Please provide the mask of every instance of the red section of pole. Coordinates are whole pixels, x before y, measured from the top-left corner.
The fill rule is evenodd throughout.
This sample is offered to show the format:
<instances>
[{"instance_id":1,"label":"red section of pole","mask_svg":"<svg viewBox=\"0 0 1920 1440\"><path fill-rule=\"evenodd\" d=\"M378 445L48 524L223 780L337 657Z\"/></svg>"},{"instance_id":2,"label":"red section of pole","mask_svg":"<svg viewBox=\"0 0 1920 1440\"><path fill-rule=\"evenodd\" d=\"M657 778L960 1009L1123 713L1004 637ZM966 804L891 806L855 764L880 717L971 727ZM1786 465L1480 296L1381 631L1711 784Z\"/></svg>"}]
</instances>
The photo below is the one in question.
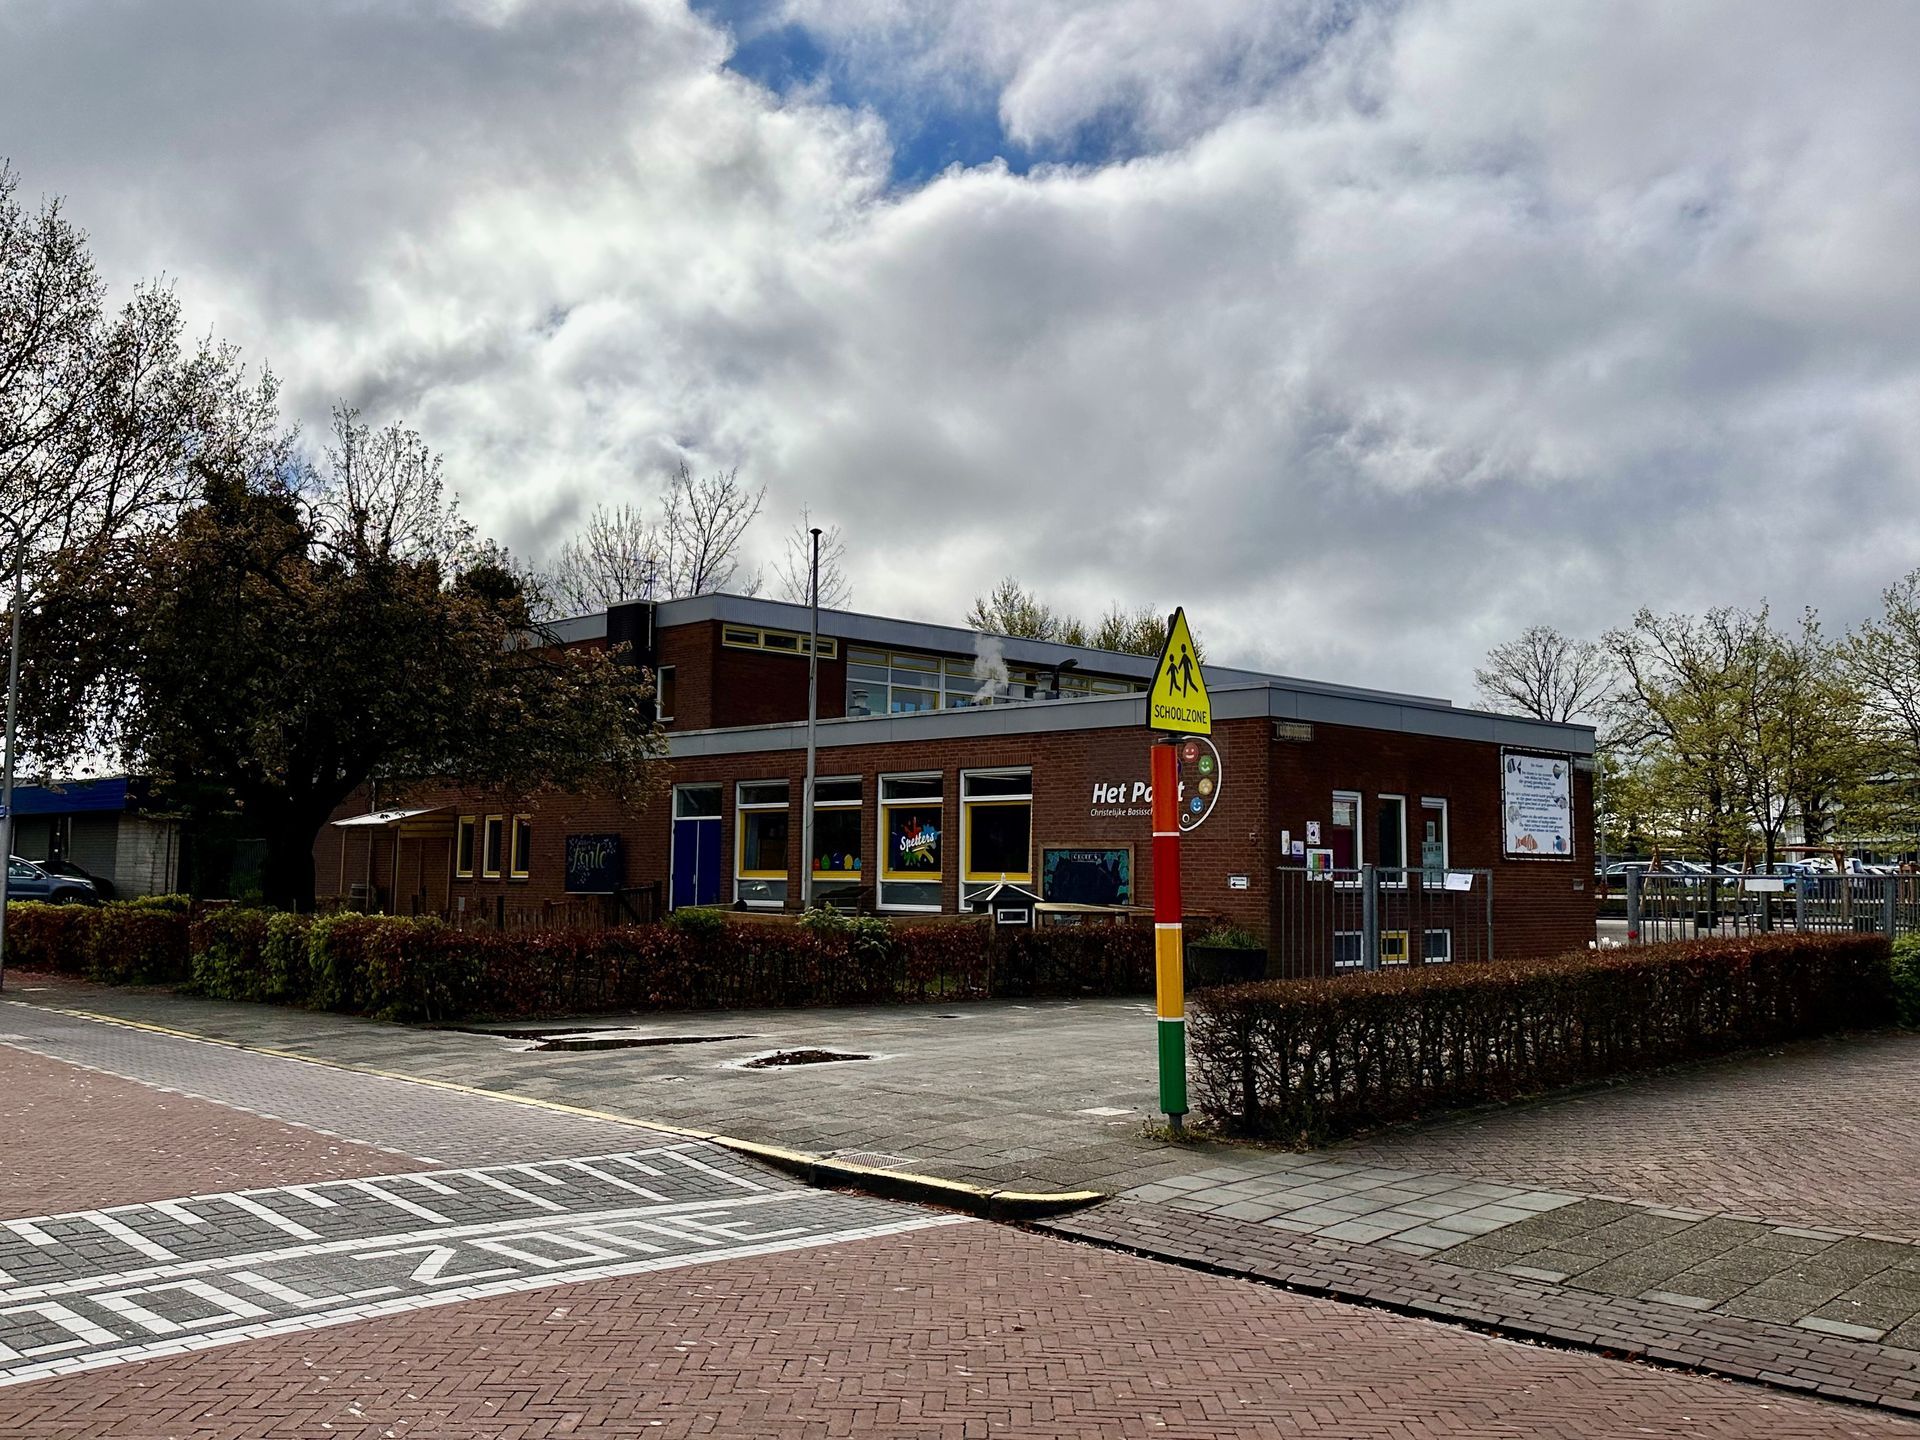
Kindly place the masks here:
<instances>
[{"instance_id":1,"label":"red section of pole","mask_svg":"<svg viewBox=\"0 0 1920 1440\"><path fill-rule=\"evenodd\" d=\"M1179 855L1179 790L1177 745L1161 741L1152 747L1150 772L1152 784L1151 818L1153 833L1154 888L1154 918L1157 923L1178 922L1182 916Z\"/></svg>"}]
</instances>

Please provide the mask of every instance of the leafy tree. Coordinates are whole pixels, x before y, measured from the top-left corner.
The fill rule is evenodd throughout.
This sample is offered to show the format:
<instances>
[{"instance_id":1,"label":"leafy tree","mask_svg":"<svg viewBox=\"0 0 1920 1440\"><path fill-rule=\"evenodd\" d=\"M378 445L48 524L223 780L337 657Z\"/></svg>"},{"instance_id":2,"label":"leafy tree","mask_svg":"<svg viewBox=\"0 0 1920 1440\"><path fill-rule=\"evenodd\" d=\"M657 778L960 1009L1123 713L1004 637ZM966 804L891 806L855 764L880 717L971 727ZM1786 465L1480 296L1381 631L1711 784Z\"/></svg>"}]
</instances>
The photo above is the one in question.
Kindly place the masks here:
<instances>
[{"instance_id":1,"label":"leafy tree","mask_svg":"<svg viewBox=\"0 0 1920 1440\"><path fill-rule=\"evenodd\" d=\"M1550 626L1535 625L1489 651L1483 664L1475 670L1476 685L1484 703L1492 709L1529 716L1562 724L1584 715L1594 715L1603 706L1612 684L1612 667L1606 645L1596 641L1576 641Z\"/></svg>"},{"instance_id":2,"label":"leafy tree","mask_svg":"<svg viewBox=\"0 0 1920 1440\"><path fill-rule=\"evenodd\" d=\"M1839 668L1860 697L1864 737L1874 753L1871 763L1876 783L1864 790L1860 806L1883 825L1909 832L1920 829L1920 569L1913 570L1882 592L1882 613L1858 626L1838 648Z\"/></svg>"},{"instance_id":3,"label":"leafy tree","mask_svg":"<svg viewBox=\"0 0 1920 1440\"><path fill-rule=\"evenodd\" d=\"M1165 643L1169 616L1146 604L1132 611L1115 602L1095 626L1076 617L1048 606L1013 577L1003 578L989 594L976 598L966 620L971 628L989 633L1157 657ZM1204 659L1204 649L1195 636L1197 656Z\"/></svg>"},{"instance_id":4,"label":"leafy tree","mask_svg":"<svg viewBox=\"0 0 1920 1440\"><path fill-rule=\"evenodd\" d=\"M285 436L195 457L198 498L171 531L130 552L104 577L73 556L34 622L33 710L67 741L110 745L159 777L216 789L266 843L263 887L272 901L311 907L313 845L331 811L376 777L386 793L434 780L534 793L600 784L630 798L645 795L662 742L646 714L647 674L617 655L550 644L530 615L524 586L500 551L478 539L443 492L439 463L414 434L394 426L375 432L342 410L319 474L298 463Z\"/></svg>"}]
</instances>

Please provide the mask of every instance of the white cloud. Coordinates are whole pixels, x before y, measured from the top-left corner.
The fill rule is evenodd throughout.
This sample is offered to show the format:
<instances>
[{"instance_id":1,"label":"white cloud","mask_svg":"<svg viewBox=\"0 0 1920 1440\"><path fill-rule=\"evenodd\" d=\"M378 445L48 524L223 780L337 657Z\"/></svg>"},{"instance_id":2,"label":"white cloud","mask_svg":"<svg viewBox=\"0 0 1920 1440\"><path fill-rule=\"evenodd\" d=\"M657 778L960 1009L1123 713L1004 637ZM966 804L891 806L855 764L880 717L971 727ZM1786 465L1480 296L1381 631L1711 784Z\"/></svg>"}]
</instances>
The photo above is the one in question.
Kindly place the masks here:
<instances>
[{"instance_id":1,"label":"white cloud","mask_svg":"<svg viewBox=\"0 0 1920 1440\"><path fill-rule=\"evenodd\" d=\"M1920 10L1867 2L1816 18L1796 7L1601 3L1197 4L787 5L852 67L992 97L1010 134L1066 147L1090 125L1128 136L1137 159L1014 173L991 165L890 191L883 120L804 96L784 102L725 72L726 37L663 0L383 5L0 3L0 130L29 186L65 191L115 274L170 273L206 323L272 361L309 417L338 394L419 425L448 455L474 514L520 550L546 547L594 500L630 497L678 457L742 467L774 492L760 540L770 555L802 502L847 530L860 607L949 619L1005 571L1089 612L1115 599L1186 603L1215 654L1338 679L1457 694L1486 645L1537 619L1590 631L1647 605L1817 601L1848 617L1916 556L1920 371L1919 100L1907 76Z\"/></svg>"}]
</instances>

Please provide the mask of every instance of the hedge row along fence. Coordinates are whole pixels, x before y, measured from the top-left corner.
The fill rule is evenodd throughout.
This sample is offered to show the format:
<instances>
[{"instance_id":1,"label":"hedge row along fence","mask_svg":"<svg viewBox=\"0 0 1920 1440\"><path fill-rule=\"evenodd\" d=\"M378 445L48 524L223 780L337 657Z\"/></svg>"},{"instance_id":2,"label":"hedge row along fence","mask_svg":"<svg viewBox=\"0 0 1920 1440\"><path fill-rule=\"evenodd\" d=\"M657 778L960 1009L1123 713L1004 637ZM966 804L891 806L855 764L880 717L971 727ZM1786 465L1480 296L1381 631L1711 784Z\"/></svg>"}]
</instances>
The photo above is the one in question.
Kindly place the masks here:
<instances>
[{"instance_id":1,"label":"hedge row along fence","mask_svg":"<svg viewBox=\"0 0 1920 1440\"><path fill-rule=\"evenodd\" d=\"M1192 999L1191 1029L1198 1106L1226 1129L1298 1143L1315 1143L1439 1110L1500 1100L1729 1052L1739 1048L1891 1023L1896 1016L1889 945L1883 936L1778 936L1668 944L1507 964L1441 967L1331 979L1269 982L1199 992Z\"/></svg>"},{"instance_id":2,"label":"hedge row along fence","mask_svg":"<svg viewBox=\"0 0 1920 1440\"><path fill-rule=\"evenodd\" d=\"M9 962L23 969L72 974L112 983L184 983L212 997L304 1005L404 1020L537 1017L595 1012L899 1003L1025 996L1144 993L1152 988L1152 934L1144 927L1069 927L998 937L984 921L894 927L883 921L827 916L782 926L736 923L719 910L681 910L657 926L505 933L457 929L431 919L341 914L317 918L256 909L214 908L191 914L184 902L83 907L21 903L8 907Z\"/></svg>"}]
</instances>

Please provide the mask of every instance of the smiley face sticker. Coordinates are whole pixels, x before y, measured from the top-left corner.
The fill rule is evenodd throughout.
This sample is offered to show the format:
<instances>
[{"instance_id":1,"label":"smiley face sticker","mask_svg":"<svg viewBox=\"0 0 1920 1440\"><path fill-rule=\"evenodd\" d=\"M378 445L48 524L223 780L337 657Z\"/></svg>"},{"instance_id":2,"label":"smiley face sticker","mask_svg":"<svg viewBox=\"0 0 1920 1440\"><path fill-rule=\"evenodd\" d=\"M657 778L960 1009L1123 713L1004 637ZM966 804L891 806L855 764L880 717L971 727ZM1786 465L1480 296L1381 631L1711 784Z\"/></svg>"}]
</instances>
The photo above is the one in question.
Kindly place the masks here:
<instances>
[{"instance_id":1,"label":"smiley face sticker","mask_svg":"<svg viewBox=\"0 0 1920 1440\"><path fill-rule=\"evenodd\" d=\"M1203 824L1218 804L1222 786L1222 767L1218 751L1210 739L1195 737L1183 741L1179 748L1180 803L1178 809L1181 831L1188 832Z\"/></svg>"}]
</instances>

